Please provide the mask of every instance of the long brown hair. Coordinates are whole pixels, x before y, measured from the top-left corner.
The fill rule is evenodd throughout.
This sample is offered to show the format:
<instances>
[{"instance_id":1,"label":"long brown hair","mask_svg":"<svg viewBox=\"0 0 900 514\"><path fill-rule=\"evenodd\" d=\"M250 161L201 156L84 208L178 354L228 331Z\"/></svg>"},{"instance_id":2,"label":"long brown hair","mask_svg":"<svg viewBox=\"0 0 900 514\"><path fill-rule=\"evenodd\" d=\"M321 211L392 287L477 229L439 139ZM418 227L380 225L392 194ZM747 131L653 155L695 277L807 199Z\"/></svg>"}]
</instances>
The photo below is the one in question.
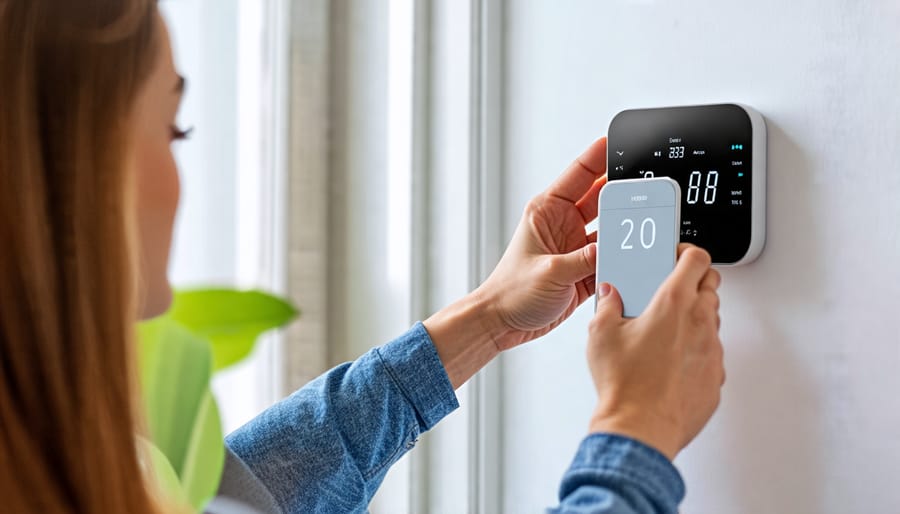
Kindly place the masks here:
<instances>
[{"instance_id":1,"label":"long brown hair","mask_svg":"<svg viewBox=\"0 0 900 514\"><path fill-rule=\"evenodd\" d=\"M133 338L136 304L132 179L128 164L132 109L158 55L160 31L156 0L0 0L0 511L9 512L145 513L156 511L136 447L137 425Z\"/></svg>"}]
</instances>

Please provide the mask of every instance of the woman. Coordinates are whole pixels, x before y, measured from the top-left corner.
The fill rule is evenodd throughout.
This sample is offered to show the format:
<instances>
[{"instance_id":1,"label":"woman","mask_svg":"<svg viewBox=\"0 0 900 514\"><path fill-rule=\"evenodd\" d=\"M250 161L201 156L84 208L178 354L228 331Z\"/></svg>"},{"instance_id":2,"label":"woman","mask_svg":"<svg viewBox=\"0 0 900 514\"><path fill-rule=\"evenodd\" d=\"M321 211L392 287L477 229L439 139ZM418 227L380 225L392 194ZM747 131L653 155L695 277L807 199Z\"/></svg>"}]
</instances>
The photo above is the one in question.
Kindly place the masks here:
<instances>
[{"instance_id":1,"label":"woman","mask_svg":"<svg viewBox=\"0 0 900 514\"><path fill-rule=\"evenodd\" d=\"M163 313L172 298L166 272L179 184L170 145L187 135L174 124L184 81L175 72L166 29L153 0L0 0L0 365L0 496L4 512L150 513L172 510L159 501L134 443L139 429L133 363L134 322ZM418 436L458 406L454 391L498 354L549 332L594 293L595 235L585 235L584 226L596 216L597 195L604 182L606 143L602 139L590 147L548 190L530 202L508 249L495 271L476 291L420 323L399 338L325 374L227 438L228 455L221 493L265 512L363 512L390 465L413 446ZM589 431L561 488L559 512L675 512L684 488L670 460L698 433L715 409L724 377L718 330L718 274L710 268L709 256L698 248L682 247L678 266L641 318L622 320L619 296L608 284L600 287L597 313L589 330L588 359L600 397Z\"/></svg>"}]
</instances>

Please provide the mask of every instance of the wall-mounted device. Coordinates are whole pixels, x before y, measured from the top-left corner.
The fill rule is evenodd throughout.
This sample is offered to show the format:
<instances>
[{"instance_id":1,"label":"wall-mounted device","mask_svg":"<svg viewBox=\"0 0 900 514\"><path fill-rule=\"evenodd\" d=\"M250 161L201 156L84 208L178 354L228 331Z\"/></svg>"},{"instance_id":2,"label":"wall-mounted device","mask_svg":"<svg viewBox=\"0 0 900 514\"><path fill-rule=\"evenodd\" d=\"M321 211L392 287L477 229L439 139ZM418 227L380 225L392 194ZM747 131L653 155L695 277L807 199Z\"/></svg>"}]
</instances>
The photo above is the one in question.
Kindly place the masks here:
<instances>
[{"instance_id":1,"label":"wall-mounted device","mask_svg":"<svg viewBox=\"0 0 900 514\"><path fill-rule=\"evenodd\" d=\"M739 265L751 262L759 256L765 244L766 214L766 128L764 118L752 108L736 104L711 105L627 110L615 116L610 125L608 135L608 175L610 180L661 177L670 177L679 183L682 193L680 241L693 243L709 251L716 265Z\"/></svg>"},{"instance_id":2,"label":"wall-mounted device","mask_svg":"<svg viewBox=\"0 0 900 514\"><path fill-rule=\"evenodd\" d=\"M681 191L678 183L670 178L661 177L647 179L621 180L608 183L601 191L599 199L597 265L596 275L598 284L604 282L612 284L619 291L623 304L623 316L628 317L637 317L643 312L659 288L675 267L680 224Z\"/></svg>"}]
</instances>

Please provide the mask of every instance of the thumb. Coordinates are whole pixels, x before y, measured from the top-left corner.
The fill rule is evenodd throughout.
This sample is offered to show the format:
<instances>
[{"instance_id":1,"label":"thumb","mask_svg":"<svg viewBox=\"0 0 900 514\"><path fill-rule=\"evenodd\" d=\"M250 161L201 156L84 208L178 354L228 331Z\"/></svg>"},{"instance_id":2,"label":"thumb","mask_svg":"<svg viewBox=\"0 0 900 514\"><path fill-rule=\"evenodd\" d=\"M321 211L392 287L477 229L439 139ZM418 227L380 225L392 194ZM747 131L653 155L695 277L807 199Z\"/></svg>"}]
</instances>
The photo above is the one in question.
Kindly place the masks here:
<instances>
[{"instance_id":1,"label":"thumb","mask_svg":"<svg viewBox=\"0 0 900 514\"><path fill-rule=\"evenodd\" d=\"M617 290L608 283L602 283L597 285L595 312L595 320L602 326L610 323L614 323L623 319L623 304L620 296Z\"/></svg>"},{"instance_id":2,"label":"thumb","mask_svg":"<svg viewBox=\"0 0 900 514\"><path fill-rule=\"evenodd\" d=\"M597 247L596 243L590 243L567 254L553 256L551 280L557 283L569 285L577 283L593 275L596 271L596 267Z\"/></svg>"}]
</instances>

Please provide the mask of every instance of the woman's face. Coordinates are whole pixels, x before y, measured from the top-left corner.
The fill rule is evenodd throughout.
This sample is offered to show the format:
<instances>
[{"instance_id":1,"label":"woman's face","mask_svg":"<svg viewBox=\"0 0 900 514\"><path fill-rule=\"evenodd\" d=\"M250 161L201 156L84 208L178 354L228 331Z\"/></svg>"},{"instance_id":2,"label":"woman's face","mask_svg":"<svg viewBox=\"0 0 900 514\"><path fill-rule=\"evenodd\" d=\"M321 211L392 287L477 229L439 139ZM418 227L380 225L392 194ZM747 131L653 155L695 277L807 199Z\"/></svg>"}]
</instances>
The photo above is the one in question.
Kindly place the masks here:
<instances>
[{"instance_id":1,"label":"woman's face","mask_svg":"<svg viewBox=\"0 0 900 514\"><path fill-rule=\"evenodd\" d=\"M171 303L172 293L167 272L174 223L179 197L179 181L177 168L172 151L172 144L185 136L175 124L176 117L184 87L184 80L175 70L168 32L160 16L161 42L153 70L138 97L133 124L134 161L136 168L136 189L137 222L139 231L138 243L141 301L139 315L143 320L164 313Z\"/></svg>"}]
</instances>

